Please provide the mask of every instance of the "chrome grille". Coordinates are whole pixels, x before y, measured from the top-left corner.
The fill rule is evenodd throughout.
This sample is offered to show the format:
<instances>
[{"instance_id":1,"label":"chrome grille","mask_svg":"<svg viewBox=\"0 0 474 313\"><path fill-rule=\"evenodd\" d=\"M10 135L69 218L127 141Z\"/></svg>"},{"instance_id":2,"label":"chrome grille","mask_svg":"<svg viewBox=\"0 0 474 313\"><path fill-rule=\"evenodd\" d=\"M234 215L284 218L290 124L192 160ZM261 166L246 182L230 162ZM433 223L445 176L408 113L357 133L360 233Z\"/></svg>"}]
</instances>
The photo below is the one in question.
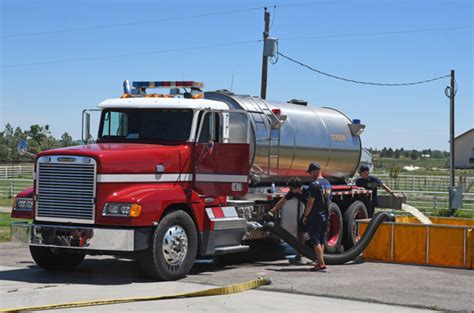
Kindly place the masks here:
<instances>
[{"instance_id":1,"label":"chrome grille","mask_svg":"<svg viewBox=\"0 0 474 313\"><path fill-rule=\"evenodd\" d=\"M40 157L37 166L37 179L36 192L37 196L36 219L44 221L62 221L86 223L94 223L94 207L96 176L96 163L94 159L86 157L56 156Z\"/></svg>"}]
</instances>

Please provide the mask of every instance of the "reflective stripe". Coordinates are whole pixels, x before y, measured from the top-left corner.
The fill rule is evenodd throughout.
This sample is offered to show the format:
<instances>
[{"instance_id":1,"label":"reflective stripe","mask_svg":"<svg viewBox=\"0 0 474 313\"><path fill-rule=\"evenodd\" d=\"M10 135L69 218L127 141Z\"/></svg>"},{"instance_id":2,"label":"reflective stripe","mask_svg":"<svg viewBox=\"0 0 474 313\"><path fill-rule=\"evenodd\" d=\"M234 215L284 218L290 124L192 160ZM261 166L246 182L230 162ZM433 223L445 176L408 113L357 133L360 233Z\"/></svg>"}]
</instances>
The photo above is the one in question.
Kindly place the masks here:
<instances>
[{"instance_id":1,"label":"reflective stripe","mask_svg":"<svg viewBox=\"0 0 474 313\"><path fill-rule=\"evenodd\" d=\"M207 211L208 217L212 220L217 219L230 218L234 218L238 217L238 215L235 207L229 207L216 207L206 208L206 213Z\"/></svg>"},{"instance_id":2,"label":"reflective stripe","mask_svg":"<svg viewBox=\"0 0 474 313\"><path fill-rule=\"evenodd\" d=\"M122 182L172 182L185 181L187 182L192 181L193 175L189 173L175 174L161 174L158 173L154 174L97 174L97 182L101 183ZM196 174L196 181L207 182L222 182L235 183L237 182L246 183L248 178L246 175L206 174Z\"/></svg>"},{"instance_id":3,"label":"reflective stripe","mask_svg":"<svg viewBox=\"0 0 474 313\"><path fill-rule=\"evenodd\" d=\"M196 175L196 179L197 181L208 182L230 182L234 183L235 182L245 183L249 180L248 179L247 175L232 175L212 174L198 174Z\"/></svg>"},{"instance_id":4,"label":"reflective stripe","mask_svg":"<svg viewBox=\"0 0 474 313\"><path fill-rule=\"evenodd\" d=\"M101 183L124 182L169 182L188 181L192 181L192 174L160 174L101 174L97 175L97 182Z\"/></svg>"}]
</instances>

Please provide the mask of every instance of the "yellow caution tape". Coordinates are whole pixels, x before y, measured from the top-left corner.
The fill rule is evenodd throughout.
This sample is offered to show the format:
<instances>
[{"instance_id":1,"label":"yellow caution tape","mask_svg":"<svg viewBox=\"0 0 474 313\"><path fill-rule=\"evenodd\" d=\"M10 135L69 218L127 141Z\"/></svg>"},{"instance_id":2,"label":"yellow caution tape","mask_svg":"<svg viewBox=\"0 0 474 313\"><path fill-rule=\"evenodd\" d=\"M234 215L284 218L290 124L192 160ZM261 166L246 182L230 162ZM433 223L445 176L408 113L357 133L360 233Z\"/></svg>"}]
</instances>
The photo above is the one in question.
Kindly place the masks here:
<instances>
[{"instance_id":1,"label":"yellow caution tape","mask_svg":"<svg viewBox=\"0 0 474 313\"><path fill-rule=\"evenodd\" d=\"M157 296L139 297L112 299L89 301L82 301L47 305L26 307L21 307L5 309L0 309L0 312L17 312L28 311L47 310L71 308L104 305L125 303L171 299L180 298L186 298L208 296L226 295L230 294L239 293L256 288L260 286L272 284L270 278L258 278L258 279L236 284L213 288L205 290L183 293L168 295Z\"/></svg>"}]
</instances>

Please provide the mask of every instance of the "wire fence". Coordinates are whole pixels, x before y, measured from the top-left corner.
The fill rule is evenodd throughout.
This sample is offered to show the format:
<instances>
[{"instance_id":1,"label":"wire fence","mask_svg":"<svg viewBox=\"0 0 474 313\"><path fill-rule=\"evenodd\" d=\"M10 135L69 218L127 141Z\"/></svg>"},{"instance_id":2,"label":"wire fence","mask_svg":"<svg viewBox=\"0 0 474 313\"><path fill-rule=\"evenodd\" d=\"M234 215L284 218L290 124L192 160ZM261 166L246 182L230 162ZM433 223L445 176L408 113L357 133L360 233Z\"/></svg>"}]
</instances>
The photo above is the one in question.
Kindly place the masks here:
<instances>
[{"instance_id":1,"label":"wire fence","mask_svg":"<svg viewBox=\"0 0 474 313\"><path fill-rule=\"evenodd\" d=\"M31 178L29 179L0 179L0 198L11 198L15 197L17 193L28 187L32 186L33 182Z\"/></svg>"},{"instance_id":2,"label":"wire fence","mask_svg":"<svg viewBox=\"0 0 474 313\"><path fill-rule=\"evenodd\" d=\"M428 215L439 215L442 211L446 212L449 208L449 196L448 192L417 191L407 190L397 190L396 193L404 193L407 198L407 204L412 206L416 208L420 211ZM456 210L467 214L474 214L474 193L464 193L463 196L462 207ZM380 194L386 194L384 191Z\"/></svg>"},{"instance_id":3,"label":"wire fence","mask_svg":"<svg viewBox=\"0 0 474 313\"><path fill-rule=\"evenodd\" d=\"M395 178L391 177L387 174L379 174L378 177L392 189L400 190L423 191L443 192L447 192L450 186L450 180L449 176L410 175L401 175ZM459 176L456 180L456 184L462 187L464 193L474 192L474 176Z\"/></svg>"}]
</instances>

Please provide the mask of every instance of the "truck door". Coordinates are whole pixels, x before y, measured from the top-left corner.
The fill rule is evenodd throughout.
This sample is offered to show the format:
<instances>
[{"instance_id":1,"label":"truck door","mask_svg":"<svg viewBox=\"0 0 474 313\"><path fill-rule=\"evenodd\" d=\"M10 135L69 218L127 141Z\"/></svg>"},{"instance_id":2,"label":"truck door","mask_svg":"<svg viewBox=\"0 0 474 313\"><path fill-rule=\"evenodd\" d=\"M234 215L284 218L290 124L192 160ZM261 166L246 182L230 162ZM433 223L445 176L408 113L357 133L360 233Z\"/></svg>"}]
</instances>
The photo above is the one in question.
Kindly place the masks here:
<instances>
[{"instance_id":1,"label":"truck door","mask_svg":"<svg viewBox=\"0 0 474 313\"><path fill-rule=\"evenodd\" d=\"M238 196L246 194L248 190L249 158L249 133L250 127L247 113L240 110L219 111L209 110L200 112L199 123L194 152L194 166L193 181L195 190L202 195L217 196Z\"/></svg>"}]
</instances>

